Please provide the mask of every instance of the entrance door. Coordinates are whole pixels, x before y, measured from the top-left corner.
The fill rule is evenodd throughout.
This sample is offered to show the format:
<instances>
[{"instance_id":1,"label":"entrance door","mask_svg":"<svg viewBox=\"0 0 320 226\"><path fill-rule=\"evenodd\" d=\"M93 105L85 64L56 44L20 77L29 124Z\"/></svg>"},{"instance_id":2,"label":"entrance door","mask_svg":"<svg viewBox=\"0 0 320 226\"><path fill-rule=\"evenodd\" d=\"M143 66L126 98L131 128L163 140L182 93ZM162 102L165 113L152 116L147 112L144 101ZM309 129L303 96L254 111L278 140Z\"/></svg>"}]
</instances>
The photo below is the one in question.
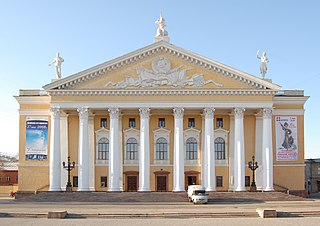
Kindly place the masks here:
<instances>
[{"instance_id":1,"label":"entrance door","mask_svg":"<svg viewBox=\"0 0 320 226\"><path fill-rule=\"evenodd\" d=\"M190 185L196 185L197 183L197 177L195 176L189 176L187 177L187 181L188 185L187 183L188 187Z\"/></svg>"},{"instance_id":2,"label":"entrance door","mask_svg":"<svg viewBox=\"0 0 320 226\"><path fill-rule=\"evenodd\" d=\"M157 176L156 179L157 177L156 183L157 181L157 191L160 192L166 192L167 190L167 176Z\"/></svg>"},{"instance_id":3,"label":"entrance door","mask_svg":"<svg viewBox=\"0 0 320 226\"><path fill-rule=\"evenodd\" d=\"M317 182L318 192L320 192L320 181L318 180Z\"/></svg>"},{"instance_id":4,"label":"entrance door","mask_svg":"<svg viewBox=\"0 0 320 226\"><path fill-rule=\"evenodd\" d=\"M132 192L136 192L137 190L137 176L127 176L127 191Z\"/></svg>"}]
</instances>

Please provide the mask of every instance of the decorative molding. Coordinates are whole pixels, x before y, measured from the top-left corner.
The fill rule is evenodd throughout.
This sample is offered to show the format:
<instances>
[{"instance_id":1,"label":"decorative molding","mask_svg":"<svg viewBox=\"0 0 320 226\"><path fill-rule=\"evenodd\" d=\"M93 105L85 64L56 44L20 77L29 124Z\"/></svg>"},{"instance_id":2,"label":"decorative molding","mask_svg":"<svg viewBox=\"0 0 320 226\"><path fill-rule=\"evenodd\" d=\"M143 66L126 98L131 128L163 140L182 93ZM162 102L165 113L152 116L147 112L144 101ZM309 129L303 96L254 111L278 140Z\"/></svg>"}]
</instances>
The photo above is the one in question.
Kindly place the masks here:
<instances>
[{"instance_id":1,"label":"decorative molding","mask_svg":"<svg viewBox=\"0 0 320 226\"><path fill-rule=\"evenodd\" d=\"M218 90L220 89L212 90L213 89L205 90L202 89L198 90L190 90L192 89L184 90L159 90L150 89L146 90L49 90L48 93L52 96L184 96L188 95L197 96L213 96L211 95L220 96L274 96L277 91L271 90L234 90L230 89Z\"/></svg>"},{"instance_id":2,"label":"decorative molding","mask_svg":"<svg viewBox=\"0 0 320 226\"><path fill-rule=\"evenodd\" d=\"M271 119L272 118L273 110L272 108L264 108L263 111L263 118L266 118Z\"/></svg>"},{"instance_id":3,"label":"decorative molding","mask_svg":"<svg viewBox=\"0 0 320 226\"><path fill-rule=\"evenodd\" d=\"M120 114L120 112L119 108L109 108L108 111L110 115L110 119L118 119Z\"/></svg>"},{"instance_id":4,"label":"decorative molding","mask_svg":"<svg viewBox=\"0 0 320 226\"><path fill-rule=\"evenodd\" d=\"M273 111L273 115L291 115L289 116L294 115L304 115L305 111L305 109L300 109L302 110L296 109L274 109Z\"/></svg>"},{"instance_id":5,"label":"decorative molding","mask_svg":"<svg viewBox=\"0 0 320 226\"><path fill-rule=\"evenodd\" d=\"M184 111L184 109L180 107L175 107L174 109L173 107L173 112L175 120L176 119L183 119Z\"/></svg>"},{"instance_id":6,"label":"decorative molding","mask_svg":"<svg viewBox=\"0 0 320 226\"><path fill-rule=\"evenodd\" d=\"M50 107L50 109L49 109L51 113L52 118L54 118L59 119L60 117L60 107L56 107L58 106L54 107Z\"/></svg>"},{"instance_id":7,"label":"decorative molding","mask_svg":"<svg viewBox=\"0 0 320 226\"><path fill-rule=\"evenodd\" d=\"M140 108L139 107L140 118L147 119L149 119L150 115L150 108L144 107Z\"/></svg>"},{"instance_id":8,"label":"decorative molding","mask_svg":"<svg viewBox=\"0 0 320 226\"><path fill-rule=\"evenodd\" d=\"M275 164L272 166L277 167L304 167L307 165L305 164L296 164L292 163L294 164Z\"/></svg>"},{"instance_id":9,"label":"decorative molding","mask_svg":"<svg viewBox=\"0 0 320 226\"><path fill-rule=\"evenodd\" d=\"M126 102L117 102L107 101L103 102L99 101L85 102L52 102L51 105L54 106L60 106L62 110L66 108L71 109L75 109L79 107L79 106L88 107L91 109L96 109L105 110L109 106L115 108L137 109L140 107L157 108L169 109L174 107L191 108L202 108L203 110L204 106L213 108L217 109L222 108L226 108L233 109L235 106L249 109L266 108L270 108L273 106L272 102L251 102L233 101L227 102L215 101L217 102L211 101L203 101L203 102L199 100L195 102L196 101L188 102L172 102L163 100L165 101L145 102L134 101Z\"/></svg>"},{"instance_id":10,"label":"decorative molding","mask_svg":"<svg viewBox=\"0 0 320 226\"><path fill-rule=\"evenodd\" d=\"M88 107L80 107L77 109L78 115L79 113L79 118L82 119L88 119L89 114Z\"/></svg>"},{"instance_id":11,"label":"decorative molding","mask_svg":"<svg viewBox=\"0 0 320 226\"><path fill-rule=\"evenodd\" d=\"M245 108L234 108L234 115L235 119L243 119L244 114L245 110Z\"/></svg>"},{"instance_id":12,"label":"decorative molding","mask_svg":"<svg viewBox=\"0 0 320 226\"><path fill-rule=\"evenodd\" d=\"M19 110L19 115L24 115L22 116L29 115L40 116L44 115L46 116L51 115L51 114L50 110L42 110L34 109L36 110L26 109L28 110L24 109L19 109L18 112Z\"/></svg>"},{"instance_id":13,"label":"decorative molding","mask_svg":"<svg viewBox=\"0 0 320 226\"><path fill-rule=\"evenodd\" d=\"M222 75L230 79L239 81L257 89L264 89L279 90L280 86L261 79L228 66L222 64L200 55L168 43L164 41L160 41L127 54L123 56L88 69L46 85L43 88L47 91L54 89L67 89L92 79L102 76L131 64L141 61L151 56L161 53L165 53L176 57L195 65Z\"/></svg>"}]
</instances>

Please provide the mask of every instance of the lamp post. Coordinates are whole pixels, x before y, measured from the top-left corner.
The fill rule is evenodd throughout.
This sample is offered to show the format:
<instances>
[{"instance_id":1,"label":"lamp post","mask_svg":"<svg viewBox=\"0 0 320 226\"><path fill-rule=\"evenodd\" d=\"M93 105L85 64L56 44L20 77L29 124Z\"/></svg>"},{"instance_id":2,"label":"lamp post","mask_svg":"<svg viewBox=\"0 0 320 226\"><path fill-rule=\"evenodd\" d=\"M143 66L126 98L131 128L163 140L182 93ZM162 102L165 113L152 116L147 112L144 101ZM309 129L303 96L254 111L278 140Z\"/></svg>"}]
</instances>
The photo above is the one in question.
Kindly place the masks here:
<instances>
[{"instance_id":1,"label":"lamp post","mask_svg":"<svg viewBox=\"0 0 320 226\"><path fill-rule=\"evenodd\" d=\"M255 176L255 170L259 167L257 161L255 161L255 156L252 156L252 161L250 161L248 162L248 166L252 171L252 177L253 179L250 187L250 191L256 191Z\"/></svg>"},{"instance_id":2,"label":"lamp post","mask_svg":"<svg viewBox=\"0 0 320 226\"><path fill-rule=\"evenodd\" d=\"M70 160L70 156L68 156L68 159L67 166L65 162L61 163L63 164L63 168L67 170L68 172L68 181L66 185L66 192L71 192L72 190L72 185L70 181L70 171L75 168L75 162L72 162L71 164Z\"/></svg>"}]
</instances>

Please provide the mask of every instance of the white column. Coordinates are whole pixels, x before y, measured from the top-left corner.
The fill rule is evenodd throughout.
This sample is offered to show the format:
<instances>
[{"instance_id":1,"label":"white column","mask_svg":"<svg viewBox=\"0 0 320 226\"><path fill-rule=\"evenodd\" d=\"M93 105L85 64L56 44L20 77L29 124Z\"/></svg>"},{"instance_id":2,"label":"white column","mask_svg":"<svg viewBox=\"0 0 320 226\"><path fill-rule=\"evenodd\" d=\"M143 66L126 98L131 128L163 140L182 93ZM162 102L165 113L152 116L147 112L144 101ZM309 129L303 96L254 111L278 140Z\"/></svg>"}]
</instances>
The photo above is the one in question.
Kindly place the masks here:
<instances>
[{"instance_id":1,"label":"white column","mask_svg":"<svg viewBox=\"0 0 320 226\"><path fill-rule=\"evenodd\" d=\"M178 192L185 191L184 184L184 163L183 142L183 119L184 109L182 108L175 108L173 109L174 119L174 185L173 190L174 192Z\"/></svg>"},{"instance_id":2,"label":"white column","mask_svg":"<svg viewBox=\"0 0 320 226\"><path fill-rule=\"evenodd\" d=\"M263 173L263 169L265 164L263 163L262 144L262 140L263 124L262 112L260 112L254 116L256 116L256 123L255 142L256 146L255 147L256 151L255 152L255 158L258 164L258 167L255 172L256 176L256 182L257 190L262 190L263 188L263 177L264 179Z\"/></svg>"},{"instance_id":3,"label":"white column","mask_svg":"<svg viewBox=\"0 0 320 226\"><path fill-rule=\"evenodd\" d=\"M66 113L65 115L61 115L60 120L60 137L61 149L60 147L61 153L61 162L67 162L68 160L68 116ZM62 191L65 191L68 178L68 174L67 170L63 169L61 169L61 187Z\"/></svg>"},{"instance_id":4,"label":"white column","mask_svg":"<svg viewBox=\"0 0 320 226\"><path fill-rule=\"evenodd\" d=\"M123 131L122 122L122 114L119 114L119 129L118 136L119 144L122 144L119 146L120 158L120 171L119 184L121 193L123 190L124 192L123 175L123 162L124 164L123 157L124 153L123 152L123 136L122 129Z\"/></svg>"},{"instance_id":5,"label":"white column","mask_svg":"<svg viewBox=\"0 0 320 226\"><path fill-rule=\"evenodd\" d=\"M234 115L230 115L230 137L229 141L230 143L229 148L230 146L229 155L229 191L234 191L235 185L234 187L235 177L235 159L234 142Z\"/></svg>"},{"instance_id":6,"label":"white column","mask_svg":"<svg viewBox=\"0 0 320 226\"><path fill-rule=\"evenodd\" d=\"M121 155L119 145L121 145L119 142L119 109L117 108L111 108L108 110L110 114L110 138L109 165L108 186L108 191L115 192L119 192L121 191L120 187L121 167L122 166L121 161Z\"/></svg>"},{"instance_id":7,"label":"white column","mask_svg":"<svg viewBox=\"0 0 320 226\"><path fill-rule=\"evenodd\" d=\"M265 159L264 163L265 165L263 172L264 177L264 181L263 190L266 191L272 191L274 190L273 185L273 158L272 137L272 111L274 111L270 108L265 108L267 109L263 109L263 126L262 141L263 159Z\"/></svg>"},{"instance_id":8,"label":"white column","mask_svg":"<svg viewBox=\"0 0 320 226\"><path fill-rule=\"evenodd\" d=\"M206 191L216 191L215 170L215 165L214 138L214 113L215 109L210 108L206 108L204 109L205 121L205 143L207 172L207 182Z\"/></svg>"},{"instance_id":9,"label":"white column","mask_svg":"<svg viewBox=\"0 0 320 226\"><path fill-rule=\"evenodd\" d=\"M89 117L88 126L88 151L89 169L89 190L91 191L95 191L95 173L94 154L94 133L95 135L94 128L94 115L90 115Z\"/></svg>"},{"instance_id":10,"label":"white column","mask_svg":"<svg viewBox=\"0 0 320 226\"><path fill-rule=\"evenodd\" d=\"M50 170L49 191L61 191L61 170L62 166L60 148L60 108L58 107L51 107L50 110L52 114L51 115L51 123L50 144Z\"/></svg>"},{"instance_id":11,"label":"white column","mask_svg":"<svg viewBox=\"0 0 320 226\"><path fill-rule=\"evenodd\" d=\"M235 108L234 110L235 126L235 140L234 138L235 146L235 173L236 177L235 186L235 191L246 191L245 184L245 165L244 134L244 128L243 124L244 114L245 109L241 108Z\"/></svg>"},{"instance_id":12,"label":"white column","mask_svg":"<svg viewBox=\"0 0 320 226\"><path fill-rule=\"evenodd\" d=\"M201 161L202 167L202 181L201 185L206 188L208 183L207 182L207 160L206 162L207 158L205 140L205 117L202 113L202 142L201 140L202 146L202 163Z\"/></svg>"},{"instance_id":13,"label":"white column","mask_svg":"<svg viewBox=\"0 0 320 226\"><path fill-rule=\"evenodd\" d=\"M149 125L150 109L148 108L141 108L139 109L140 115L140 138L139 169L139 191L142 192L149 192L150 190L150 155L149 134Z\"/></svg>"},{"instance_id":14,"label":"white column","mask_svg":"<svg viewBox=\"0 0 320 226\"><path fill-rule=\"evenodd\" d=\"M89 191L89 167L88 140L88 108L86 107L82 107L77 109L77 110L79 114L79 134L78 155L78 191Z\"/></svg>"}]
</instances>

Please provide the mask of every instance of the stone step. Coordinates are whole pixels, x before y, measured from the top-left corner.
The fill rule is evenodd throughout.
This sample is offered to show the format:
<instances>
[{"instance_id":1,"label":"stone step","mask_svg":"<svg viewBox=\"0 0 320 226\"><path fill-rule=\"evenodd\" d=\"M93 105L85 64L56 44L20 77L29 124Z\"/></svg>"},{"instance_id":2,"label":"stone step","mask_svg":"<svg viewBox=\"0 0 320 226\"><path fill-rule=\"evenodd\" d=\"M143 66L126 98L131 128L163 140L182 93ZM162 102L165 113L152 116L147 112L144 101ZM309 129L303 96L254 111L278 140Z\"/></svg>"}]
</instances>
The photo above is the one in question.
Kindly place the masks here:
<instances>
[{"instance_id":1,"label":"stone step","mask_svg":"<svg viewBox=\"0 0 320 226\"><path fill-rule=\"evenodd\" d=\"M40 192L37 194L23 194L18 192L16 197L18 201L31 202L186 202L188 201L186 192L179 193L167 192L146 192L142 193L136 192L123 192L119 193L103 192ZM237 202L253 202L276 201L301 201L307 199L279 192L209 192L208 197L210 203Z\"/></svg>"}]
</instances>

